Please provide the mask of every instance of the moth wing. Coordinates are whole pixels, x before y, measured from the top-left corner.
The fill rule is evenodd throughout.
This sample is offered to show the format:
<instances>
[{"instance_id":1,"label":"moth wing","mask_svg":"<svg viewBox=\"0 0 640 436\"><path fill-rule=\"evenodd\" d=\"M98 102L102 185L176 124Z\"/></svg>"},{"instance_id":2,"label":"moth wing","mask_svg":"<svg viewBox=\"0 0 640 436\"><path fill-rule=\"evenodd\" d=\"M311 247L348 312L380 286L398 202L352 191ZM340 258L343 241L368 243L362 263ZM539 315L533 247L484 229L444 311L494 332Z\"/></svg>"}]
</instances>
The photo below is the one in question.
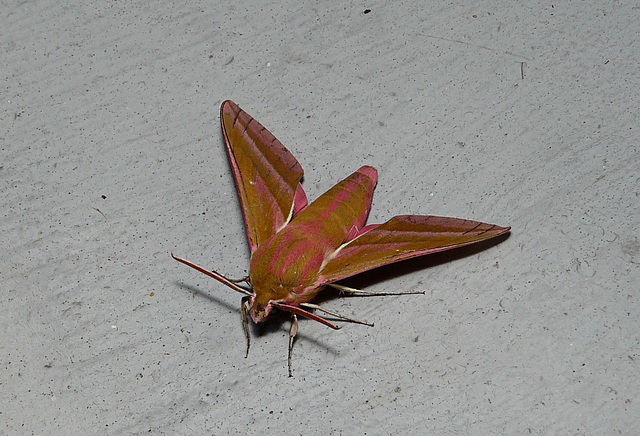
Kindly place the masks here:
<instances>
[{"instance_id":1,"label":"moth wing","mask_svg":"<svg viewBox=\"0 0 640 436\"><path fill-rule=\"evenodd\" d=\"M453 249L499 236L509 231L511 227L502 227L475 221L444 217L405 215L395 217L383 224L364 227L359 235L342 245L329 259L321 270L319 279L322 284L327 284L385 265L411 258Z\"/></svg>"},{"instance_id":2,"label":"moth wing","mask_svg":"<svg viewBox=\"0 0 640 436\"><path fill-rule=\"evenodd\" d=\"M227 151L240 199L248 241L252 253L267 239L284 227L292 217L307 205L306 196L300 184L303 174L303 170L299 163L287 149L262 125L231 101L227 100L221 105L221 123Z\"/></svg>"}]
</instances>

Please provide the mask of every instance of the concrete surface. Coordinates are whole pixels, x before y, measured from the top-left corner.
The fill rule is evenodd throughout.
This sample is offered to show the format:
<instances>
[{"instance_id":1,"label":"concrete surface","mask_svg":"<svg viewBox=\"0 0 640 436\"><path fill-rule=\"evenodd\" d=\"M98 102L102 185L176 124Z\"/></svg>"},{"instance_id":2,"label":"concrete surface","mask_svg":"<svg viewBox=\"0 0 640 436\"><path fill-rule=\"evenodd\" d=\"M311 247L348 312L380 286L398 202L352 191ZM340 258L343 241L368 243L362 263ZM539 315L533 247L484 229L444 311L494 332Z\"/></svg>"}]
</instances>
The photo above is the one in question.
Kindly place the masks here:
<instances>
[{"instance_id":1,"label":"concrete surface","mask_svg":"<svg viewBox=\"0 0 640 436\"><path fill-rule=\"evenodd\" d=\"M495 2L304 2L283 0L258 2L5 2L1 3L1 210L0 434L408 434L635 434L640 408L639 204L640 12L636 2ZM449 215L514 226L510 237L477 250L387 268L354 281L369 290L426 290L427 296L372 298L324 298L326 307L376 323L374 328L348 324L338 333L314 322L302 321L294 352L294 379L286 377L287 321L284 317L253 328L252 351L246 360L238 294L170 259L170 251L233 277L246 273L249 257L238 203L219 128L218 105L229 97L269 128L298 158L306 172L304 187L311 200L364 163L377 167L381 174L369 223L403 213Z\"/></svg>"}]
</instances>

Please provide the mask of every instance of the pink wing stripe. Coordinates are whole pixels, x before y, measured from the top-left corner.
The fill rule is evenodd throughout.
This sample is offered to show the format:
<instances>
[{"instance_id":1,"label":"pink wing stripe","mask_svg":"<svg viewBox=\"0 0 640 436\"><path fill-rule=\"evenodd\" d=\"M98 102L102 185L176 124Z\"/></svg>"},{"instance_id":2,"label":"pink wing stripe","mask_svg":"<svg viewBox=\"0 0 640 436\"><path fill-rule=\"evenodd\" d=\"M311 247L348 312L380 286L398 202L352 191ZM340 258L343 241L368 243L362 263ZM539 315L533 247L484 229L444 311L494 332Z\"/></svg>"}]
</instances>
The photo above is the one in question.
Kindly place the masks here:
<instances>
[{"instance_id":1,"label":"pink wing stripe","mask_svg":"<svg viewBox=\"0 0 640 436\"><path fill-rule=\"evenodd\" d=\"M307 206L308 202L306 195L301 185L299 184L296 191L294 202L294 207L293 216L297 215L297 214Z\"/></svg>"}]
</instances>

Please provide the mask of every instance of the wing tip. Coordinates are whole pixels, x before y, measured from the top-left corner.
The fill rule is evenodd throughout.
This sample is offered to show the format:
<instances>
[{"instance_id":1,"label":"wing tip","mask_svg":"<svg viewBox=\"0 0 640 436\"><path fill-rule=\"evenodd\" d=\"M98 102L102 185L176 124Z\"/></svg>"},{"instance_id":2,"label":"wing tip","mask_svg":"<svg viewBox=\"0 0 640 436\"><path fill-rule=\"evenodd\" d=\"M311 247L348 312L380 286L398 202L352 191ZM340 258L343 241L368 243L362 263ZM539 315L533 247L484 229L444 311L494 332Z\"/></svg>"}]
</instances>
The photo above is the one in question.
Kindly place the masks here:
<instances>
[{"instance_id":1,"label":"wing tip","mask_svg":"<svg viewBox=\"0 0 640 436\"><path fill-rule=\"evenodd\" d=\"M228 100L223 101L221 105L221 108L225 108L228 107L232 108L237 107L239 106L231 100L227 99Z\"/></svg>"},{"instance_id":2,"label":"wing tip","mask_svg":"<svg viewBox=\"0 0 640 436\"><path fill-rule=\"evenodd\" d=\"M511 226L502 227L500 226L495 225L495 228L493 229L496 233L496 236L502 235L510 232L511 228Z\"/></svg>"},{"instance_id":3,"label":"wing tip","mask_svg":"<svg viewBox=\"0 0 640 436\"><path fill-rule=\"evenodd\" d=\"M236 103L231 100L226 100L221 103L220 109L220 119L223 121L225 117L225 114L230 117L235 119L235 118L242 110Z\"/></svg>"},{"instance_id":4,"label":"wing tip","mask_svg":"<svg viewBox=\"0 0 640 436\"><path fill-rule=\"evenodd\" d=\"M374 183L377 183L378 178L378 174L376 168L369 166L365 165L360 168L357 172L363 174L374 181Z\"/></svg>"}]
</instances>

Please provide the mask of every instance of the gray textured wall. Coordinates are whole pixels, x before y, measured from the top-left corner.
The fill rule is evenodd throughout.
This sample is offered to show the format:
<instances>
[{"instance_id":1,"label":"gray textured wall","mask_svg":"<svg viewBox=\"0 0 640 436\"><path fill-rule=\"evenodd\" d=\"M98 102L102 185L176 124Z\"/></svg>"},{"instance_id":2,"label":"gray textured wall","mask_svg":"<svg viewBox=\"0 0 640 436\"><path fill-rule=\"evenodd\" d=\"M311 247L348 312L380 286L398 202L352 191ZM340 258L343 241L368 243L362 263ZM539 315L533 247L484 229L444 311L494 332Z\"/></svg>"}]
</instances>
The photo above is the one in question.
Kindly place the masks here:
<instances>
[{"instance_id":1,"label":"gray textured wall","mask_svg":"<svg viewBox=\"0 0 640 436\"><path fill-rule=\"evenodd\" d=\"M305 434L401 434L421 428L427 434L634 434L640 410L639 201L640 11L633 2L531 2L525 7L502 1L462 2L307 2L279 0L257 4L217 2L4 2L0 7L1 118L0 263L0 433ZM374 328L348 324L338 333L314 322L302 321L294 352L294 379L286 377L287 323L283 317L253 328L253 347L246 361L238 294L170 259L170 251L234 277L246 273L249 257L240 210L219 127L218 104L229 97L264 124L294 153L306 171L304 186L311 200L364 163L376 166L381 174L369 222L379 222L401 213L448 215L514 226L510 238L483 251L390 267L355 281L370 290L426 290L426 296L325 300L328 308L376 323Z\"/></svg>"}]
</instances>

